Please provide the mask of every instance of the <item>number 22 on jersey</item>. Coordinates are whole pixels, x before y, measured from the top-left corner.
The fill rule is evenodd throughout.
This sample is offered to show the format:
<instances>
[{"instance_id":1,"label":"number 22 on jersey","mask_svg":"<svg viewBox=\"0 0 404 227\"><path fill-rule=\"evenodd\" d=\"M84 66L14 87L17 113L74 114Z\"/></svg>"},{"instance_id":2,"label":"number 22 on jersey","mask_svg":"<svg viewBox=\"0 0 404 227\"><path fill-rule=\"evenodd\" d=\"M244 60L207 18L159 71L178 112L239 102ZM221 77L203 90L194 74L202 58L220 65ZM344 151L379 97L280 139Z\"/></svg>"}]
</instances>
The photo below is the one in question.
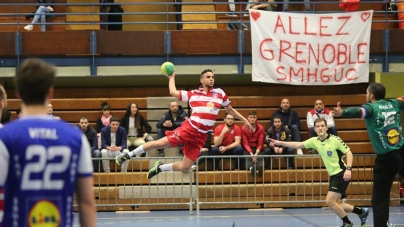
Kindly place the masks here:
<instances>
[{"instance_id":1,"label":"number 22 on jersey","mask_svg":"<svg viewBox=\"0 0 404 227\"><path fill-rule=\"evenodd\" d=\"M69 166L71 159L71 151L69 147L65 146L51 146L47 148L41 145L31 145L27 147L24 160L28 162L23 170L22 181L21 186L21 190L59 190L63 189L64 185L64 179L51 179L52 174L56 174L65 172ZM36 156L38 157L37 161L33 162L29 162ZM42 175L42 179L41 177L32 178L34 173L38 176Z\"/></svg>"}]
</instances>

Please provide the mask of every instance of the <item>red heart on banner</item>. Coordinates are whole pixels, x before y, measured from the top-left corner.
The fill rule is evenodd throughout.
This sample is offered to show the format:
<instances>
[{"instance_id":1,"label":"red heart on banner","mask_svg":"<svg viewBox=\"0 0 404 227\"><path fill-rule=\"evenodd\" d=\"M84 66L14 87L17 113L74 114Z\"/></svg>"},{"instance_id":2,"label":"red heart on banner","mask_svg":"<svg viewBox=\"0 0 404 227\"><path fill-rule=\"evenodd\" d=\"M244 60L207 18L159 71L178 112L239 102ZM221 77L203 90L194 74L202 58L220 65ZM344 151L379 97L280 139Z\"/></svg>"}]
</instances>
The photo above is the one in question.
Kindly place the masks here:
<instances>
[{"instance_id":1,"label":"red heart on banner","mask_svg":"<svg viewBox=\"0 0 404 227\"><path fill-rule=\"evenodd\" d=\"M361 15L362 20L365 22L369 19L371 14L368 12L363 12Z\"/></svg>"},{"instance_id":2,"label":"red heart on banner","mask_svg":"<svg viewBox=\"0 0 404 227\"><path fill-rule=\"evenodd\" d=\"M251 14L250 12L251 16L254 20L255 21L257 21L258 20L260 16L260 12L251 12Z\"/></svg>"}]
</instances>

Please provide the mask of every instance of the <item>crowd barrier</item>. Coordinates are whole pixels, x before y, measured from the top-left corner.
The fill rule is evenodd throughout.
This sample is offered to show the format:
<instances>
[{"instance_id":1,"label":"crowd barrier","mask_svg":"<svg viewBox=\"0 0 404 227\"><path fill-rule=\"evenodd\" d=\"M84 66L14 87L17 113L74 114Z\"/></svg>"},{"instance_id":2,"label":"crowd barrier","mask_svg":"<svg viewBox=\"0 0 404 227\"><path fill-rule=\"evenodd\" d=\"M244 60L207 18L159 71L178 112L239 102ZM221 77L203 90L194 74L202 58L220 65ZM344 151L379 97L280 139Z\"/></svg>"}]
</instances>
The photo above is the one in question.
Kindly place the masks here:
<instances>
[{"instance_id":1,"label":"crowd barrier","mask_svg":"<svg viewBox=\"0 0 404 227\"><path fill-rule=\"evenodd\" d=\"M146 177L148 170L153 166L155 161L160 160L164 163L169 163L182 160L182 157L167 157L161 158L153 157L135 158L130 161L128 171L124 173L119 172L119 167L111 160L111 173L94 173L94 188L98 210L140 210L163 209L189 209L190 214L199 213L201 209L250 208L299 207L325 207L325 198L328 190L329 178L328 174L319 155L265 155L261 157L270 159L270 169L266 169L261 176L253 176L250 170L246 170L243 164L238 168L231 162L238 159L243 163L245 157L235 156L202 156L207 161L188 172L163 172L148 181ZM346 200L351 204L366 206L370 206L372 191L373 166L376 156L371 154L354 155L352 180L346 192L347 196ZM393 184L391 192L391 205L398 205L400 201L400 183L397 179ZM286 164L287 157L294 157L295 163L295 168L287 168ZM216 158L219 164L213 171L212 162Z\"/></svg>"}]
</instances>

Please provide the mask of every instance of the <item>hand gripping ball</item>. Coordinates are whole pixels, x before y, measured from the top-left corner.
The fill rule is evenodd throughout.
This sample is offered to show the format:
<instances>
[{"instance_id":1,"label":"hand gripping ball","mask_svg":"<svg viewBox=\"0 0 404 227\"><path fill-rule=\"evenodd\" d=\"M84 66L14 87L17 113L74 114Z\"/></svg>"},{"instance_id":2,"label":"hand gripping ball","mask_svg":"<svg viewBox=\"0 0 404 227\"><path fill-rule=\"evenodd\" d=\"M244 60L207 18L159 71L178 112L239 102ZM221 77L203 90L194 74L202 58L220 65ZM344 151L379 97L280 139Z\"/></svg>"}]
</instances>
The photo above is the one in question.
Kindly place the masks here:
<instances>
[{"instance_id":1,"label":"hand gripping ball","mask_svg":"<svg viewBox=\"0 0 404 227\"><path fill-rule=\"evenodd\" d=\"M166 62L164 63L163 63L161 67L161 71L164 75L168 77L172 75L174 73L175 69L174 65L170 62Z\"/></svg>"}]
</instances>

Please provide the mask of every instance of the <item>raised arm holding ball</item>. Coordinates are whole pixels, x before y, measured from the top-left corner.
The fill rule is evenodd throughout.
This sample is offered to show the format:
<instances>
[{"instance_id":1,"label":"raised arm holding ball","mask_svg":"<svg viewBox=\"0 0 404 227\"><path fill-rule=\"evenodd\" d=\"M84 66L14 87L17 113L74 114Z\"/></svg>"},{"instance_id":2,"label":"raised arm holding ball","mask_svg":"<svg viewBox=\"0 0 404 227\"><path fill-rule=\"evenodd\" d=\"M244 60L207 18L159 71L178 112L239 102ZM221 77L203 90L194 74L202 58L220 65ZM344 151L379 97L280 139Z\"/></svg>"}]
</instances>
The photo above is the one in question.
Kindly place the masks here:
<instances>
[{"instance_id":1,"label":"raised arm holding ball","mask_svg":"<svg viewBox=\"0 0 404 227\"><path fill-rule=\"evenodd\" d=\"M184 157L182 161L168 164L163 164L160 160L156 161L155 166L148 171L147 178L149 179L163 171L188 171L199 156L201 148L204 146L208 132L212 131L220 109L223 106L227 112L231 114L235 117L243 121L249 130L253 128L245 117L244 117L230 105L230 101L224 91L219 88L213 88L214 82L214 75L212 70L208 69L204 70L200 75L201 86L197 89L189 91L181 90L177 90L175 83L175 79L176 73L173 65L164 63L162 67L162 73L169 78L169 87L170 95L179 99L179 100L188 102L192 110L191 116L178 128L172 131L166 131L166 136L158 140L149 142L128 153L117 156L116 161L119 166L125 161L130 159L138 154L144 153L150 150L164 148L170 146L175 147L184 144L183 149Z\"/></svg>"}]
</instances>

